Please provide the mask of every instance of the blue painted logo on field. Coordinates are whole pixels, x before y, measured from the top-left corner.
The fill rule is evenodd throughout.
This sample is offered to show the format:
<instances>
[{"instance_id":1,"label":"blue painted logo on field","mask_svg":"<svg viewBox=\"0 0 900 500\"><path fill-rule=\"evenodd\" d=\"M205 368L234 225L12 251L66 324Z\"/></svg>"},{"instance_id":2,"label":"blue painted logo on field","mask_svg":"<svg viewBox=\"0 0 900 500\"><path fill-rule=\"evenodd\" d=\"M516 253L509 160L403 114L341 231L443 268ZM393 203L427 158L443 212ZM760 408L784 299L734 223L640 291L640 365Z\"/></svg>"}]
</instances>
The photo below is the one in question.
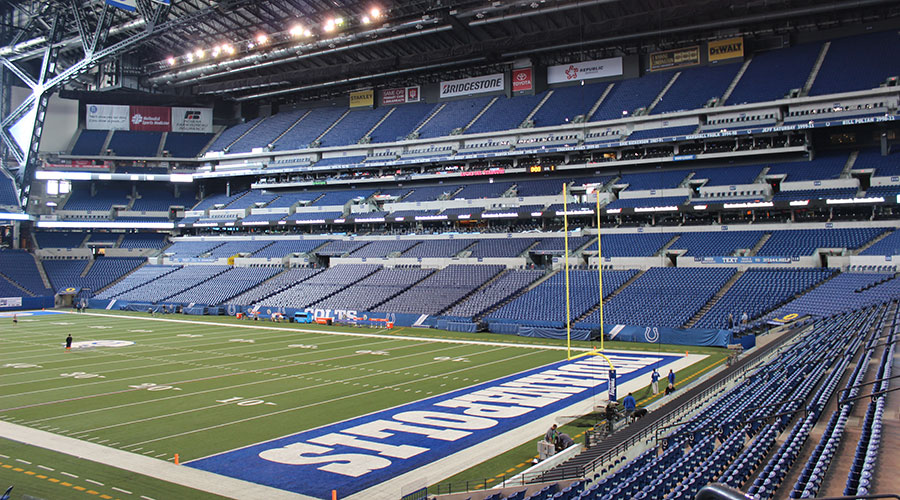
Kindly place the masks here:
<instances>
[{"instance_id":1,"label":"blue painted logo on field","mask_svg":"<svg viewBox=\"0 0 900 500\"><path fill-rule=\"evenodd\" d=\"M453 392L236 450L189 462L191 467L319 498L329 497L332 489L336 489L342 497L357 493L450 455L480 444L489 439L607 391L609 365L600 357L590 356L571 361L564 361ZM680 356L622 353L609 356L616 368L619 385L680 359Z\"/></svg>"},{"instance_id":2,"label":"blue painted logo on field","mask_svg":"<svg viewBox=\"0 0 900 500\"><path fill-rule=\"evenodd\" d=\"M13 317L14 315L19 318L31 316L38 316L53 315L64 314L63 312L53 311L20 311L16 312L8 312L0 313L0 317L9 318Z\"/></svg>"}]
</instances>

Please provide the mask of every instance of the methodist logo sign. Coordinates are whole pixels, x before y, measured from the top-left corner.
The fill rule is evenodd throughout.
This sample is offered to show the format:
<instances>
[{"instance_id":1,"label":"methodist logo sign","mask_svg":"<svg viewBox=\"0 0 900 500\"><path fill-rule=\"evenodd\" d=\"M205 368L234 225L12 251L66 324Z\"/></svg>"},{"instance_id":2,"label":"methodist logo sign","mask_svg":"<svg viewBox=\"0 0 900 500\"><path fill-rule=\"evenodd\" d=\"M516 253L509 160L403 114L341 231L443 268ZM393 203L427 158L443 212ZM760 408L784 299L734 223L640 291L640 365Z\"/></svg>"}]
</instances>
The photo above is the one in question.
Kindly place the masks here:
<instances>
[{"instance_id":1,"label":"methodist logo sign","mask_svg":"<svg viewBox=\"0 0 900 500\"><path fill-rule=\"evenodd\" d=\"M620 76L623 74L623 61L621 57L612 58L560 65L548 67L547 72L548 84L552 84Z\"/></svg>"},{"instance_id":2,"label":"methodist logo sign","mask_svg":"<svg viewBox=\"0 0 900 500\"><path fill-rule=\"evenodd\" d=\"M519 433L523 426L587 400L608 389L610 368L605 359L595 356L560 362L430 398L194 461L188 466L319 498L328 498L332 489L337 489L343 498L392 481L402 484L412 481L402 475L426 473L421 468L454 454L483 445L487 441L508 432ZM654 366L662 367L684 358L665 354L607 353L615 368L616 383L620 385L648 374ZM298 409L296 419L303 420L303 411Z\"/></svg>"},{"instance_id":3,"label":"methodist logo sign","mask_svg":"<svg viewBox=\"0 0 900 500\"><path fill-rule=\"evenodd\" d=\"M504 74L500 73L478 77L469 78L451 81L442 81L440 84L440 98L445 98L486 93L502 91L505 89L505 81Z\"/></svg>"}]
</instances>

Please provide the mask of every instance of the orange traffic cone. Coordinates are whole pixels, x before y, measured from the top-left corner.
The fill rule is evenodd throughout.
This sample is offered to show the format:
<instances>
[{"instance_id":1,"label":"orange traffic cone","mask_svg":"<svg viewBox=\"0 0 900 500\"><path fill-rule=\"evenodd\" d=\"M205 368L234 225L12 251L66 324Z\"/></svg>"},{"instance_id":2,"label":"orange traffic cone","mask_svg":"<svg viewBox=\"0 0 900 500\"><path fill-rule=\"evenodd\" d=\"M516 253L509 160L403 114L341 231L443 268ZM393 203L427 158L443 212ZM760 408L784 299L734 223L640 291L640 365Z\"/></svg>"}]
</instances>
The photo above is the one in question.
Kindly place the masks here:
<instances>
[{"instance_id":1,"label":"orange traffic cone","mask_svg":"<svg viewBox=\"0 0 900 500\"><path fill-rule=\"evenodd\" d=\"M174 464L176 465L180 465L179 460L179 455L180 454L176 453L174 455Z\"/></svg>"}]
</instances>

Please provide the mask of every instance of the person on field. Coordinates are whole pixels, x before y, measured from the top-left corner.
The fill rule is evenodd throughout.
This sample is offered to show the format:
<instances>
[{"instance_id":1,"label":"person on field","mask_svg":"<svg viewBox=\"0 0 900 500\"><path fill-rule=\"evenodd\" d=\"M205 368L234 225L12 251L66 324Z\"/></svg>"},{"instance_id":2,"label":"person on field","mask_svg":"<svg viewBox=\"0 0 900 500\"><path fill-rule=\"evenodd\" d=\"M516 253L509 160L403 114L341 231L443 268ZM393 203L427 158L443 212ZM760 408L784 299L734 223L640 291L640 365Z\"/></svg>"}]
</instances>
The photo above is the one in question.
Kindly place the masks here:
<instances>
[{"instance_id":1,"label":"person on field","mask_svg":"<svg viewBox=\"0 0 900 500\"><path fill-rule=\"evenodd\" d=\"M652 391L654 395L658 394L659 390L658 387L658 383L660 376L657 370L654 368L651 374L651 383Z\"/></svg>"},{"instance_id":2,"label":"person on field","mask_svg":"<svg viewBox=\"0 0 900 500\"><path fill-rule=\"evenodd\" d=\"M69 334L66 339L65 341L66 345L66 350L70 350L72 345L73 339L71 334Z\"/></svg>"}]
</instances>

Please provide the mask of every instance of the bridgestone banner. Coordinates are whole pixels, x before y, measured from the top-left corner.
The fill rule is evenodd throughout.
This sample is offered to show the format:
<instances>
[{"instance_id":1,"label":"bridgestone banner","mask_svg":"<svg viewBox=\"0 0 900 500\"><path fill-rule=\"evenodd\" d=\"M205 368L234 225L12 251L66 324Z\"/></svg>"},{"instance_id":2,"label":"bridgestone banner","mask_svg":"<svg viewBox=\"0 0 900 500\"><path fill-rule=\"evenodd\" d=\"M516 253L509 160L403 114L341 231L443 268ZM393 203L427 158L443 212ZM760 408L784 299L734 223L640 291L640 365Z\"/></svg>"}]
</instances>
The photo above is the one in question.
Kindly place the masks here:
<instances>
[{"instance_id":1,"label":"bridgestone banner","mask_svg":"<svg viewBox=\"0 0 900 500\"><path fill-rule=\"evenodd\" d=\"M90 130L130 130L129 119L130 115L129 106L86 104L86 128Z\"/></svg>"},{"instance_id":2,"label":"bridgestone banner","mask_svg":"<svg viewBox=\"0 0 900 500\"><path fill-rule=\"evenodd\" d=\"M576 81L605 78L616 76L621 76L623 73L623 60L620 56L615 58L610 58L548 67L547 72L548 84L552 84Z\"/></svg>"},{"instance_id":3,"label":"bridgestone banner","mask_svg":"<svg viewBox=\"0 0 900 500\"><path fill-rule=\"evenodd\" d=\"M496 74L450 81L442 81L440 84L440 98L446 98L502 91L505 89L505 82L504 73Z\"/></svg>"},{"instance_id":4,"label":"bridgestone banner","mask_svg":"<svg viewBox=\"0 0 900 500\"><path fill-rule=\"evenodd\" d=\"M87 104L86 109L86 128L90 130L118 130L197 133L212 133L213 112L212 108L143 106L107 105Z\"/></svg>"}]
</instances>

